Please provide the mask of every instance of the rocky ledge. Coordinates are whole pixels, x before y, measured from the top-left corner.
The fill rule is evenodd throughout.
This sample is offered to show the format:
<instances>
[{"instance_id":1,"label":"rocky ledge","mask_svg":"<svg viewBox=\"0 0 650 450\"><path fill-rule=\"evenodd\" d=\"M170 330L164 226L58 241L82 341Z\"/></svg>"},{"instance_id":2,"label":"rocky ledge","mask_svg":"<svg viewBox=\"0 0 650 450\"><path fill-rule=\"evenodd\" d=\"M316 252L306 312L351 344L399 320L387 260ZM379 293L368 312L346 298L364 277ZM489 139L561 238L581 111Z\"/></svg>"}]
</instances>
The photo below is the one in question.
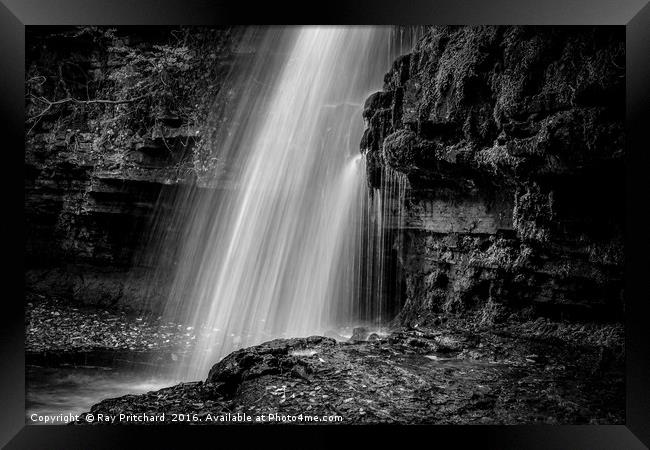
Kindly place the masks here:
<instances>
[{"instance_id":1,"label":"rocky ledge","mask_svg":"<svg viewBox=\"0 0 650 450\"><path fill-rule=\"evenodd\" d=\"M25 314L25 353L27 364L48 367L56 367L62 365L95 365L112 367L119 361L136 361L159 365L175 364L184 358L195 342L196 334L192 328L164 320L158 316L145 315L75 304L56 297L47 297L30 291L27 295Z\"/></svg>"},{"instance_id":2,"label":"rocky ledge","mask_svg":"<svg viewBox=\"0 0 650 450\"><path fill-rule=\"evenodd\" d=\"M318 336L273 341L234 352L215 365L205 381L185 383L142 395L130 395L102 401L81 417L78 423L83 425L88 417L140 414L163 417L166 422L188 422L196 424L220 424L266 416L265 423L282 423L282 419L291 423L312 423L316 416L332 423L482 424L557 423L568 424L605 423L624 423L623 336L621 328L566 324L539 319L535 321L485 329L469 329L466 322L447 320L434 329L399 329L384 337L372 336L371 340L360 340L369 334L357 329L355 339L345 343Z\"/></svg>"}]
</instances>

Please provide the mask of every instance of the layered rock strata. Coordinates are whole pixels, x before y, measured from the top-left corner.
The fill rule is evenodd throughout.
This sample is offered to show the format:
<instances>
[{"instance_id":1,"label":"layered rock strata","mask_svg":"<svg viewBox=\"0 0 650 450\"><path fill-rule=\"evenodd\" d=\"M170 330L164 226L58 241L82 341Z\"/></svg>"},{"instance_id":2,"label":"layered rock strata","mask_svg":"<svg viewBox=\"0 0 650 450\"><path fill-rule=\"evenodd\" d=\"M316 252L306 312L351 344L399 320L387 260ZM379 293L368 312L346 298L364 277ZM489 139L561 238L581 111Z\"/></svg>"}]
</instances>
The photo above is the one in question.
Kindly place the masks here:
<instances>
[{"instance_id":1,"label":"layered rock strata","mask_svg":"<svg viewBox=\"0 0 650 450\"><path fill-rule=\"evenodd\" d=\"M361 146L367 160L369 185L380 189L382 174L391 169L407 175L411 187L400 201L404 216L402 237L395 242L406 284L405 305L398 318L404 323L424 322L437 314L481 310L486 321L503 320L513 313L534 316L541 314L567 318L617 318L622 314L624 185L624 30L619 27L433 27L427 31L411 53L398 58L385 78L384 89L368 98L363 113L368 125Z\"/></svg>"},{"instance_id":2,"label":"layered rock strata","mask_svg":"<svg viewBox=\"0 0 650 450\"><path fill-rule=\"evenodd\" d=\"M202 156L203 125L231 67L240 37L240 30L167 27L147 27L136 30L126 27L62 27L45 29L34 27L27 32L27 111L25 155L26 285L29 290L84 303L141 308L144 304L143 293L148 292L154 297L164 291L162 285L157 293L145 286L149 265L138 253L157 214L165 216L166 201L174 198L177 188L194 184L209 161Z\"/></svg>"}]
</instances>

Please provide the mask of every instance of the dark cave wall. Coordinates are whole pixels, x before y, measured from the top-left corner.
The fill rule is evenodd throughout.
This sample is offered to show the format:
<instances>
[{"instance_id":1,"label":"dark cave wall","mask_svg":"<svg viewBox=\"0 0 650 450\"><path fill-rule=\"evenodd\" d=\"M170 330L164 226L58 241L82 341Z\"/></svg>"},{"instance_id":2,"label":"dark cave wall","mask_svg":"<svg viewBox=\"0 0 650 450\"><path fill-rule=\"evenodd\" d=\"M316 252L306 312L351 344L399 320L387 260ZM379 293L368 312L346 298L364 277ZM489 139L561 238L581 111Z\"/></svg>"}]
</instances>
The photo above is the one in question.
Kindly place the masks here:
<instances>
[{"instance_id":1,"label":"dark cave wall","mask_svg":"<svg viewBox=\"0 0 650 450\"><path fill-rule=\"evenodd\" d=\"M139 267L136 253L145 239L159 198L180 186L192 186L206 169L201 126L231 66L240 34L238 29L187 29L180 27L27 27L25 176L26 286L28 290L84 303L138 307L142 305L143 283L149 267Z\"/></svg>"},{"instance_id":2,"label":"dark cave wall","mask_svg":"<svg viewBox=\"0 0 650 450\"><path fill-rule=\"evenodd\" d=\"M368 125L360 146L366 155L369 185L379 188L382 170L387 168L407 174L411 187L406 194L403 238L395 241L407 290L398 321L411 324L431 321L441 314L477 312L481 321L492 322L515 316L526 318L544 315L573 319L620 318L622 313L624 173L624 28L618 27L488 27L433 27L427 30L411 54L400 57L386 76L383 90L368 98L363 113Z\"/></svg>"}]
</instances>

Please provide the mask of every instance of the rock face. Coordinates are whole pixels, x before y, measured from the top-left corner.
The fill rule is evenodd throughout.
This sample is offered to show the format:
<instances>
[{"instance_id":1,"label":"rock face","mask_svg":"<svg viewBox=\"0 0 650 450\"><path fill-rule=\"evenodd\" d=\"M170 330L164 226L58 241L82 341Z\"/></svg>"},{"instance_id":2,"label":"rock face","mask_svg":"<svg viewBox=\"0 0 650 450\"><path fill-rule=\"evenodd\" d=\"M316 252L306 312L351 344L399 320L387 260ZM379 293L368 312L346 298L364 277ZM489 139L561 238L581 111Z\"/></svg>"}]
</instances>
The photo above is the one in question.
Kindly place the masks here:
<instances>
[{"instance_id":1,"label":"rock face","mask_svg":"<svg viewBox=\"0 0 650 450\"><path fill-rule=\"evenodd\" d=\"M569 318L620 317L622 306L624 187L624 30L619 27L487 27L434 27L426 31L412 53L399 58L385 78L384 89L368 98L363 112L368 125L360 146L367 159L369 185L379 189L383 171L392 170L406 174L411 186L402 202L404 235L395 242L406 284L405 305L398 318L402 323L425 322L438 313L480 310L485 321L497 321L514 312L525 316L547 314Z\"/></svg>"},{"instance_id":2,"label":"rock face","mask_svg":"<svg viewBox=\"0 0 650 450\"><path fill-rule=\"evenodd\" d=\"M201 159L202 139L201 128L231 66L239 37L238 31L230 29L185 29L177 27L151 27L137 31L129 28L73 27L53 29L27 29L27 113L25 158L26 284L29 290L60 296L82 303L139 307L144 303L143 292L157 293L143 288L146 262L133 260L160 200L163 208L168 193L195 182L206 161Z\"/></svg>"},{"instance_id":3,"label":"rock face","mask_svg":"<svg viewBox=\"0 0 650 450\"><path fill-rule=\"evenodd\" d=\"M159 416L169 423L185 421L195 424L214 425L239 421L242 414L252 423L285 423L302 424L322 421L343 424L397 423L406 424L526 424L535 423L588 424L615 424L624 422L622 328L563 325L541 319L510 328L490 327L488 331L470 331L453 327L439 327L434 330L397 330L386 338L368 342L339 342L323 337L280 339L236 351L216 364L205 381L185 383L140 395L131 395L105 400L93 406L90 411L94 416L142 413ZM88 424L84 413L77 424Z\"/></svg>"},{"instance_id":4,"label":"rock face","mask_svg":"<svg viewBox=\"0 0 650 450\"><path fill-rule=\"evenodd\" d=\"M309 380L309 376L315 370L304 360L305 352L316 354L325 347L331 347L337 343L334 339L318 336L314 336L307 338L279 339L256 346L235 351L213 366L208 375L207 382L216 383L223 383L222 390L232 392L243 382L267 375L275 375L287 373L294 377Z\"/></svg>"}]
</instances>

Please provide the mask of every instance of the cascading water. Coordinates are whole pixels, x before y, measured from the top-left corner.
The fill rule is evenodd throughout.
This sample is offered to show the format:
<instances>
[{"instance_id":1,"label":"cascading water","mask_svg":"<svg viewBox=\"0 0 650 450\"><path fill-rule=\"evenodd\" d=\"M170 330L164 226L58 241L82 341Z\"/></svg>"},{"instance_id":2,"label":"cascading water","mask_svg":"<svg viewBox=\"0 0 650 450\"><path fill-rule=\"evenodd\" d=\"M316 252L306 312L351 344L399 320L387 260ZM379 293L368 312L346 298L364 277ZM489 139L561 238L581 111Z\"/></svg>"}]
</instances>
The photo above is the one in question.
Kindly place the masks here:
<instances>
[{"instance_id":1,"label":"cascading water","mask_svg":"<svg viewBox=\"0 0 650 450\"><path fill-rule=\"evenodd\" d=\"M395 298L399 296L399 274L396 268L397 255L388 254L401 246L398 242L405 227L405 214L404 209L409 182L405 174L384 167L381 172L380 187L367 191L368 199L361 233L365 233L363 244L364 257L361 263L361 272L363 276L361 283L362 289L358 297L358 303L362 309L352 317L365 319L371 326L378 327L384 325L385 321L395 314L390 308L395 306Z\"/></svg>"},{"instance_id":2,"label":"cascading water","mask_svg":"<svg viewBox=\"0 0 650 450\"><path fill-rule=\"evenodd\" d=\"M366 185L364 163L358 148L363 131L362 106L369 94L380 89L383 76L396 56L410 48L410 39L402 40L393 27L294 27L265 30L251 64L233 76L236 87L248 90L230 101L228 114L215 111L212 161L216 161L211 184L217 188L176 198L175 217L186 222L166 310L167 316L186 323L198 334L190 362L184 361L176 375L179 380L203 379L212 364L234 349L278 337L320 334L354 320L378 321L386 311L383 281L385 193L370 193ZM404 182L392 184L401 192Z\"/></svg>"}]
</instances>

